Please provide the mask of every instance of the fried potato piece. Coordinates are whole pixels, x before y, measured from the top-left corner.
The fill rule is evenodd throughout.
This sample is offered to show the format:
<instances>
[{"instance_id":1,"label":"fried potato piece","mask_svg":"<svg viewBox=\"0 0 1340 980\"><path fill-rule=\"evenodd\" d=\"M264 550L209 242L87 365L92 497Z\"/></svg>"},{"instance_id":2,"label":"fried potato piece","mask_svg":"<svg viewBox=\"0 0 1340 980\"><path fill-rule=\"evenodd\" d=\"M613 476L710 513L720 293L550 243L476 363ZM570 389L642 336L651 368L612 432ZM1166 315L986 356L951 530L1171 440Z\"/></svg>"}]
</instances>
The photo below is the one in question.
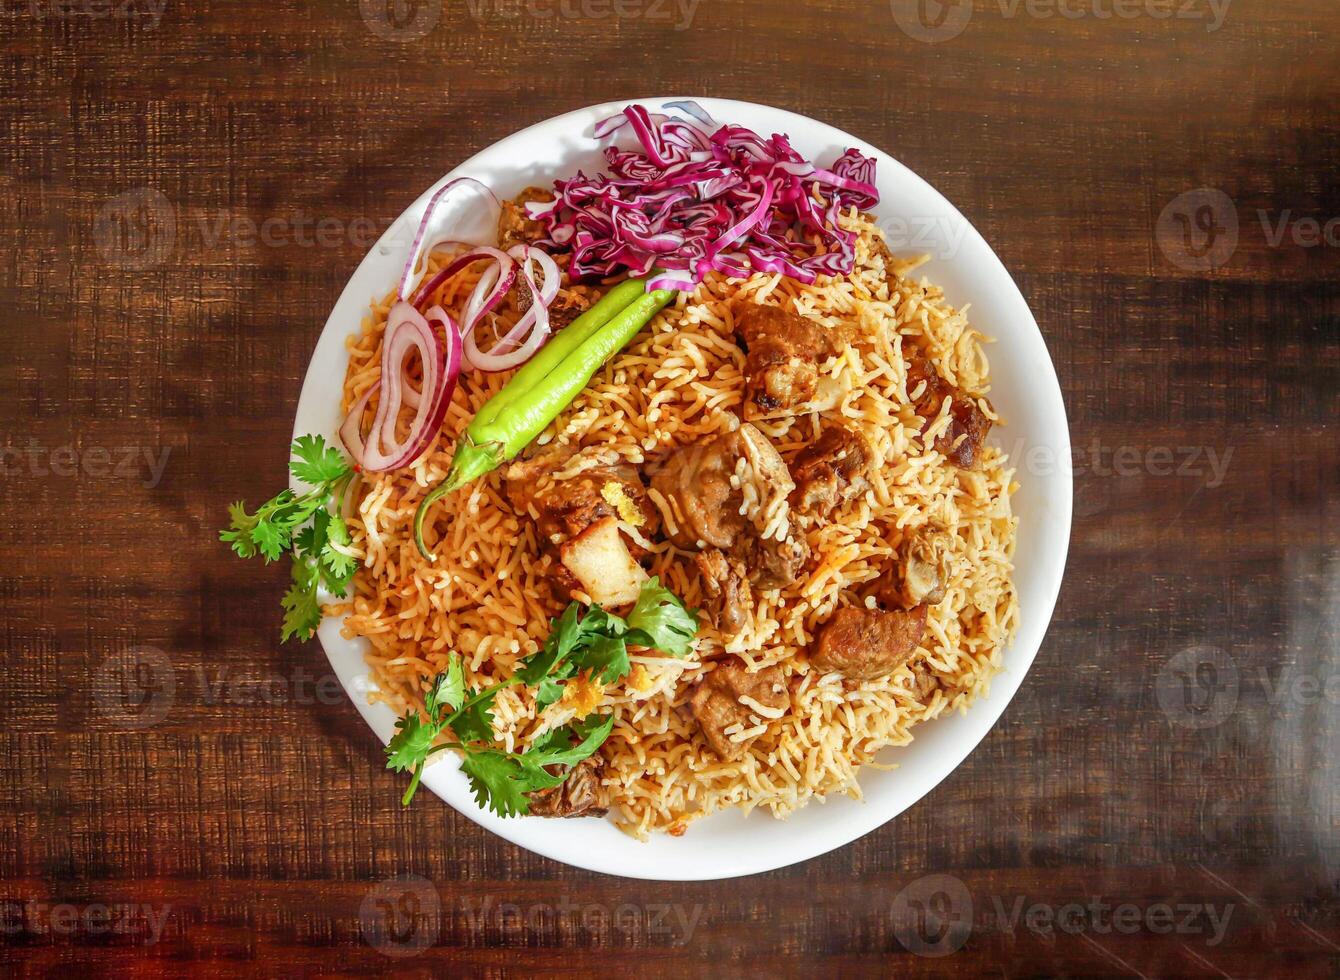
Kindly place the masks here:
<instances>
[{"instance_id":1,"label":"fried potato piece","mask_svg":"<svg viewBox=\"0 0 1340 980\"><path fill-rule=\"evenodd\" d=\"M649 579L647 573L633 558L619 530L618 521L611 516L597 521L560 547L560 560L593 601L607 607L623 606L636 601L643 583Z\"/></svg>"}]
</instances>

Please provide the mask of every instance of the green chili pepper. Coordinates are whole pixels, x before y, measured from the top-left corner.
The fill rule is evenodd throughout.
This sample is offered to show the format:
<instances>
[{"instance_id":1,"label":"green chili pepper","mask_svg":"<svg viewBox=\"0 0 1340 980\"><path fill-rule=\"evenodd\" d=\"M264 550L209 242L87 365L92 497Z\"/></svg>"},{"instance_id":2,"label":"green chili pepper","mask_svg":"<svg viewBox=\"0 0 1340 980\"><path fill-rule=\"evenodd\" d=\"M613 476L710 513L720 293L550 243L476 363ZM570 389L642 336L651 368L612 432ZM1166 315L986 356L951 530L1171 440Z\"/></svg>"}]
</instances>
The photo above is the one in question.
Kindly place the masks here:
<instances>
[{"instance_id":1,"label":"green chili pepper","mask_svg":"<svg viewBox=\"0 0 1340 980\"><path fill-rule=\"evenodd\" d=\"M674 293L665 289L646 293L644 280L630 280L613 288L593 307L559 333L508 381L504 388L481 407L457 447L446 479L425 496L415 515L414 534L419 551L430 560L436 560L423 543L423 526L428 509L438 500L513 459L571 403L605 362L630 342L651 319L672 300Z\"/></svg>"},{"instance_id":2,"label":"green chili pepper","mask_svg":"<svg viewBox=\"0 0 1340 980\"><path fill-rule=\"evenodd\" d=\"M597 302L551 339L512 376L504 387L482 407L466 431L477 442L484 441L479 438L486 431L486 427L497 420L505 407L515 401L518 396L534 388L588 338L647 291L645 279L625 280L612 288Z\"/></svg>"}]
</instances>

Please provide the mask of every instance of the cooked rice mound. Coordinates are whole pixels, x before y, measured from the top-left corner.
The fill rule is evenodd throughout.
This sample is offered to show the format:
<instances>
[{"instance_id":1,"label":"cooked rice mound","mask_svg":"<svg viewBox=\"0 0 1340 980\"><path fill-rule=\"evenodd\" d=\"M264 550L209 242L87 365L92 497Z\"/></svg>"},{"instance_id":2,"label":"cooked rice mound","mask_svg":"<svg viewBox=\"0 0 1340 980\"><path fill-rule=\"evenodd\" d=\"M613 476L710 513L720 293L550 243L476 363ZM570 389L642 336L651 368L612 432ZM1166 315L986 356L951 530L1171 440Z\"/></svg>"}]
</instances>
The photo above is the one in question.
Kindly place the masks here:
<instances>
[{"instance_id":1,"label":"cooked rice mound","mask_svg":"<svg viewBox=\"0 0 1340 980\"><path fill-rule=\"evenodd\" d=\"M744 397L744 352L735 338L732 311L740 302L774 304L812 318L850 340L822 369L848 392L834 410L759 425L789 463L828 418L862 430L884 462L871 475L871 489L821 522L791 518L792 534L805 533L813 556L794 586L757 594L757 607L741 633L728 643L704 615L696 651L685 659L633 654L633 672L616 686L569 682L564 699L537 718L528 689L509 687L496 699L497 737L509 751L524 747L533 736L594 709L618 719L603 749L603 784L612 820L638 838L659 830L681 835L691 821L723 807L763 808L782 818L814 798L839 792L859 798L858 769L885 747L907 745L917 723L969 705L986 690L1017 624L1018 605L1011 576L1016 524L1010 505L1014 474L1001 450L988 445L976 469L960 470L929 446L950 423L948 404L923 435L907 394L904 348L912 339L925 343L949 381L983 395L990 389L983 339L937 287L911 277L918 262L891 259L869 217L852 211L843 222L860 233L855 271L808 286L780 275L756 275L744 282L712 275L691 294L682 294L600 373L538 441L578 449L557 479L598 464L651 462L700 437L736 428ZM563 604L553 599L533 521L507 505L499 472L452 495L433 511L427 540L439 559L432 565L418 554L411 532L418 501L447 473L456 438L509 375L465 372L434 447L409 469L363 479L350 523L354 550L362 560L351 600L327 611L346 615L344 634L369 640L367 658L384 700L399 712L422 703L421 690L454 650L464 656L472 683L481 686L508 677L519 660L538 649ZM903 533L930 523L945 529L952 567L945 599L931 608L921 647L908 665L879 680L857 682L810 667L805 652L843 597L855 604L860 587L888 573ZM734 656L748 665L780 664L788 679L791 707L779 713L761 707L733 738L748 743L742 759L722 763L708 747L687 707L695 683L712 664ZM351 338L343 409L379 377L381 338L393 296L374 303L359 335ZM707 602L693 561L661 539L651 539L649 570L693 608ZM439 300L456 314L474 283L467 274L446 285ZM915 670L940 682L926 698L918 699Z\"/></svg>"}]
</instances>

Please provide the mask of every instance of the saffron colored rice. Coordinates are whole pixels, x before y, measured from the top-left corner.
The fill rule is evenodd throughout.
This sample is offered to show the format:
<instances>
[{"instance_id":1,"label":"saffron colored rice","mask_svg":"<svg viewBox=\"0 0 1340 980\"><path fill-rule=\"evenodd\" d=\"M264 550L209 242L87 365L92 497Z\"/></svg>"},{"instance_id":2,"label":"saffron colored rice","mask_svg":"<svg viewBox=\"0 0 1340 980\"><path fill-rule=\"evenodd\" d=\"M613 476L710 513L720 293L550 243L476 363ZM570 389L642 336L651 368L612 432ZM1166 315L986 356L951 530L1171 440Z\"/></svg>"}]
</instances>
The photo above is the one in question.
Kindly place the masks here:
<instances>
[{"instance_id":1,"label":"saffron colored rice","mask_svg":"<svg viewBox=\"0 0 1340 980\"><path fill-rule=\"evenodd\" d=\"M1011 566L1017 524L1010 507L1014 472L1000 449L988 445L976 470L960 470L929 447L949 423L949 400L924 434L910 404L902 348L914 338L926 343L949 381L976 393L990 390L983 339L935 286L913 279L916 262L890 259L869 217L853 211L842 220L860 233L854 273L808 286L776 274L740 281L715 275L674 302L602 371L538 441L578 449L559 477L605 462L645 463L708 434L736 428L743 401L743 353L734 335L732 312L741 301L778 305L813 318L851 341L822 368L848 392L833 410L758 425L789 463L828 419L861 428L882 458L867 493L820 522L785 514L784 500L771 516L807 537L813 555L799 582L780 591L757 593L757 607L741 633L727 642L705 616L695 652L685 659L635 654L632 674L614 687L572 682L563 700L537 717L531 694L520 686L501 692L496 709L498 740L513 751L541 732L590 711L615 714L617 725L603 749L603 786L612 819L630 834L683 833L691 821L724 807L763 808L778 817L834 792L859 797L858 770L885 747L909 744L916 724L952 710L964 710L986 690L1019 619ZM484 685L510 675L518 660L539 648L562 604L552 598L533 522L506 504L499 472L456 493L434 509L427 537L439 560L428 564L415 548L411 525L420 498L447 473L456 437L509 375L464 372L437 442L410 468L362 480L350 522L354 550L361 562L352 599L326 611L343 616L346 637L365 637L379 698L399 711L422 704L422 690L454 650L463 655L473 684ZM910 664L883 679L856 683L809 667L805 651L844 595L852 603L861 587L887 573L902 535L929 522L946 530L952 569L945 600L932 607L920 648ZM707 747L686 706L696 681L725 655L755 667L781 663L788 679L791 707L780 712L758 705L733 737L749 744L742 760L722 763ZM350 338L344 410L379 376L381 339L393 296L374 302L360 334ZM658 537L643 541L652 551L649 570L693 608L706 600L691 559ZM456 314L474 283L467 274L445 285L438 300ZM652 495L665 520L674 521L673 510Z\"/></svg>"}]
</instances>

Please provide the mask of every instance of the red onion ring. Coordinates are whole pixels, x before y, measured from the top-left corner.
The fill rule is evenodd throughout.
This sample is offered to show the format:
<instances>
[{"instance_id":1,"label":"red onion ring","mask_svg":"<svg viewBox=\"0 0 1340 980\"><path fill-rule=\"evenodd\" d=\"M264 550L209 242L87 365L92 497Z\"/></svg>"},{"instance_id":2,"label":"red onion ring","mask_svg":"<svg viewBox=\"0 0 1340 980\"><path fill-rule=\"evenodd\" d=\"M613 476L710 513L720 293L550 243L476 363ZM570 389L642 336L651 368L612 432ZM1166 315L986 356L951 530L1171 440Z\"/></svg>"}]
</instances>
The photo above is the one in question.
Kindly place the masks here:
<instances>
[{"instance_id":1,"label":"red onion ring","mask_svg":"<svg viewBox=\"0 0 1340 980\"><path fill-rule=\"evenodd\" d=\"M490 372L504 371L519 366L536 353L550 335L548 308L557 296L562 273L552 258L542 250L526 245L515 245L507 255L522 262L521 273L533 297L531 307L488 353L479 349L472 324L467 323L463 332L464 357L467 364L479 370ZM536 286L532 264L538 264L544 274L543 286Z\"/></svg>"},{"instance_id":2,"label":"red onion ring","mask_svg":"<svg viewBox=\"0 0 1340 980\"><path fill-rule=\"evenodd\" d=\"M516 278L516 267L512 257L498 249L483 247L470 254L483 258L490 258L497 262L496 272L492 265L486 270L468 299L463 314L462 332L465 337L471 334L478 321L492 311L512 287Z\"/></svg>"},{"instance_id":3,"label":"red onion ring","mask_svg":"<svg viewBox=\"0 0 1340 980\"><path fill-rule=\"evenodd\" d=\"M403 271L397 291L397 295L402 301L409 298L409 287L420 258L443 240L431 241L427 240L427 230L438 206L446 195L456 188L469 184L482 191L497 211L501 214L501 203L488 186L471 177L460 177L452 180L442 186L430 199L421 220L412 243L409 256Z\"/></svg>"},{"instance_id":4,"label":"red onion ring","mask_svg":"<svg viewBox=\"0 0 1340 980\"><path fill-rule=\"evenodd\" d=\"M485 246L479 246L456 258L452 262L437 273L415 292L410 304L419 309L440 285L474 262L488 258L498 262L507 287L496 290L496 297L489 306L489 310L504 296L514 280L514 272L509 276L512 260L500 250Z\"/></svg>"},{"instance_id":5,"label":"red onion ring","mask_svg":"<svg viewBox=\"0 0 1340 980\"><path fill-rule=\"evenodd\" d=\"M421 456L437 435L452 397L460 371L462 350L460 335L447 313L435 306L425 316L408 303L399 302L390 310L383 342L381 377L354 404L339 433L354 460L367 472L383 472L404 467ZM419 351L424 374L422 391L416 391L408 384L407 371L409 353ZM395 432L402 403L417 409L405 439L397 441ZM380 390L381 396L366 441L362 434L362 417L373 395ZM446 338L446 345L433 326L440 326Z\"/></svg>"}]
</instances>

